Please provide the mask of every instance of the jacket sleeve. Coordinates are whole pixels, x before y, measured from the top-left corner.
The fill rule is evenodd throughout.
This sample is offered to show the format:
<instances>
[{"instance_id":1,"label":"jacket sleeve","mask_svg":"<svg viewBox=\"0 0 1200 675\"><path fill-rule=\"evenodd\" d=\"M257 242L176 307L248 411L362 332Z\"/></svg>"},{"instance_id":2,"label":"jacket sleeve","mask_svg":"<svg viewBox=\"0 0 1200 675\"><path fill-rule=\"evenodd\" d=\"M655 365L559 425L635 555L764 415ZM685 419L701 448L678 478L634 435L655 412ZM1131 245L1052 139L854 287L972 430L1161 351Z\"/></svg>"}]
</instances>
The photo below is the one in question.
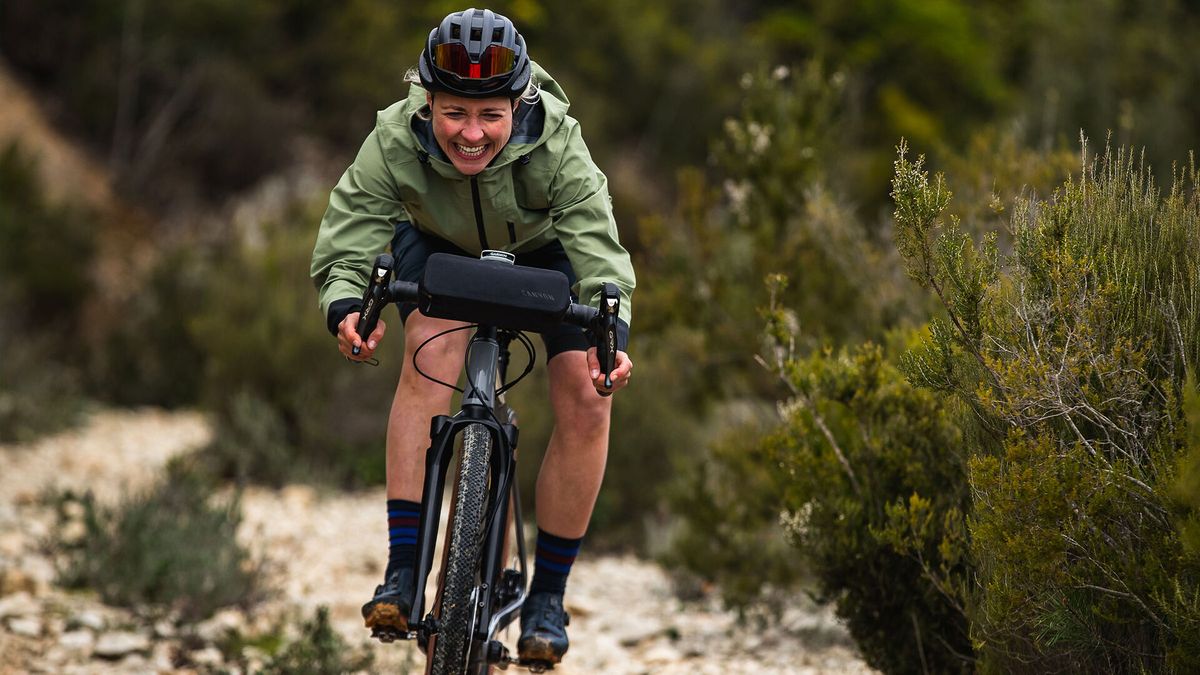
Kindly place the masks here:
<instances>
[{"instance_id":1,"label":"jacket sleeve","mask_svg":"<svg viewBox=\"0 0 1200 675\"><path fill-rule=\"evenodd\" d=\"M580 133L578 123L570 125L560 165L550 184L550 213L558 239L565 249L578 280L576 291L582 303L598 306L602 283L607 281L616 284L621 294L620 317L628 327L632 316L631 296L636 284L635 274L628 253L620 243L605 176L594 163Z\"/></svg>"},{"instance_id":2,"label":"jacket sleeve","mask_svg":"<svg viewBox=\"0 0 1200 675\"><path fill-rule=\"evenodd\" d=\"M331 311L338 311L344 316L349 305L356 304L362 298L375 256L385 251L393 235L395 222L406 217L405 209L399 200L396 182L385 161L377 131L373 131L366 139L354 161L331 192L327 209L322 219L313 252L310 274L317 289L321 311L333 325Z\"/></svg>"}]
</instances>

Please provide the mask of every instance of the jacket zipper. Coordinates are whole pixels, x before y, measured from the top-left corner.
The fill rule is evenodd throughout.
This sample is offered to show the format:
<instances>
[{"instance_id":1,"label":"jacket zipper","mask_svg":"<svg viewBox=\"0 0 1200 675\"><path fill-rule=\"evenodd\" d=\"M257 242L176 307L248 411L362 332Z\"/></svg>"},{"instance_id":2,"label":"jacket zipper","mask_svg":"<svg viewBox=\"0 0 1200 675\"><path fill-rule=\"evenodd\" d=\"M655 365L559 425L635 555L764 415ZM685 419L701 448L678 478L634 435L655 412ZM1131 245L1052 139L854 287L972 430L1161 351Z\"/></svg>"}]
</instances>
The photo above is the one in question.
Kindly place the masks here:
<instances>
[{"instance_id":1,"label":"jacket zipper","mask_svg":"<svg viewBox=\"0 0 1200 675\"><path fill-rule=\"evenodd\" d=\"M479 194L479 190L477 182L477 178L473 176L470 180L474 210L478 232L480 242L481 250L485 250L489 249L484 223L481 204Z\"/></svg>"},{"instance_id":2,"label":"jacket zipper","mask_svg":"<svg viewBox=\"0 0 1200 675\"><path fill-rule=\"evenodd\" d=\"M511 221L507 223L508 232L511 244L516 244L517 239L516 235L515 226Z\"/></svg>"}]
</instances>

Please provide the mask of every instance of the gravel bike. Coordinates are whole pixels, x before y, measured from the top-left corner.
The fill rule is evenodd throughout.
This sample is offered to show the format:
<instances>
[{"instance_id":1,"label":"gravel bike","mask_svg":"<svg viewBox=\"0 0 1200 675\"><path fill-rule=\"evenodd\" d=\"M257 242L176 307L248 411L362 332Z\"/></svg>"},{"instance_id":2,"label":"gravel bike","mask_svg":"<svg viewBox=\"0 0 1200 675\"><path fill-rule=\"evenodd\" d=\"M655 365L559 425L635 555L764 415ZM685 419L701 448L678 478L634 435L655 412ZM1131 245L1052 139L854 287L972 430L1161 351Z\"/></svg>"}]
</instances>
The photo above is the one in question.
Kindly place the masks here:
<instances>
[{"instance_id":1,"label":"gravel bike","mask_svg":"<svg viewBox=\"0 0 1200 675\"><path fill-rule=\"evenodd\" d=\"M440 381L462 393L461 409L453 416L437 415L432 420L417 538L416 588L406 633L390 627L375 627L373 636L386 642L414 638L429 657L429 672L436 674L482 673L515 664L540 673L553 665L541 661L525 662L514 658L496 635L518 617L527 593L528 565L516 472L517 425L515 413L507 405L504 394L534 369L536 349L523 331L541 332L567 322L590 331L608 386L615 363L619 294L614 284L604 283L600 309L572 303L568 279L562 272L518 266L510 253L485 250L479 259L440 253L430 256L420 283L389 280L394 260L385 253L376 259L357 328L360 337L370 336L385 305L395 302L415 302L426 316L463 321L469 324L432 337L418 348L411 365L416 368L420 347L453 331L475 329L465 356L465 389ZM433 610L426 614L424 592L434 561L443 497L454 451L458 439L461 447L439 591ZM523 345L529 358L524 371L512 381L507 380L511 342ZM515 536L517 552L515 568L505 564L509 532Z\"/></svg>"}]
</instances>

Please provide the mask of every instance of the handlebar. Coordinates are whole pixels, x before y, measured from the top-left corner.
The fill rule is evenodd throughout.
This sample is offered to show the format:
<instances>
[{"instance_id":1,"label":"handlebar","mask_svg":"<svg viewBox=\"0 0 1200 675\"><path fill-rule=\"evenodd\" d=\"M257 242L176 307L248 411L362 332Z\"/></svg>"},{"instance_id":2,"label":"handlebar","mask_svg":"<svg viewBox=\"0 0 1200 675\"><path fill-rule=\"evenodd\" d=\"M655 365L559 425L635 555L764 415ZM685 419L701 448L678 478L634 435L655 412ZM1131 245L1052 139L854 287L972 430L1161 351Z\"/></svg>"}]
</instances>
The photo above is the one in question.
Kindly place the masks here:
<instances>
[{"instance_id":1,"label":"handlebar","mask_svg":"<svg viewBox=\"0 0 1200 675\"><path fill-rule=\"evenodd\" d=\"M384 303L418 302L420 298L419 283L395 280L390 282L383 293ZM587 305L571 303L562 318L562 322L588 329L592 328L600 314L600 310ZM359 335L363 338L362 332L364 325L369 325L372 331L379 317L377 312L372 322L366 319L366 305L364 304L363 316L360 320L359 327Z\"/></svg>"},{"instance_id":2,"label":"handlebar","mask_svg":"<svg viewBox=\"0 0 1200 675\"><path fill-rule=\"evenodd\" d=\"M589 331L597 349L597 355L608 389L612 386L611 374L615 367L617 347L617 319L619 312L620 298L619 291L615 284L605 282L602 287L600 308L570 302L558 322L578 326ZM361 339L365 340L375 328L384 307L390 303L413 302L422 303L421 284L398 280L389 280L394 266L393 257L387 254L380 254L376 259L368 286L363 297L362 308L356 330ZM501 270L514 269L504 263L490 262L488 269L502 274ZM357 346L352 352L356 355L361 351Z\"/></svg>"}]
</instances>

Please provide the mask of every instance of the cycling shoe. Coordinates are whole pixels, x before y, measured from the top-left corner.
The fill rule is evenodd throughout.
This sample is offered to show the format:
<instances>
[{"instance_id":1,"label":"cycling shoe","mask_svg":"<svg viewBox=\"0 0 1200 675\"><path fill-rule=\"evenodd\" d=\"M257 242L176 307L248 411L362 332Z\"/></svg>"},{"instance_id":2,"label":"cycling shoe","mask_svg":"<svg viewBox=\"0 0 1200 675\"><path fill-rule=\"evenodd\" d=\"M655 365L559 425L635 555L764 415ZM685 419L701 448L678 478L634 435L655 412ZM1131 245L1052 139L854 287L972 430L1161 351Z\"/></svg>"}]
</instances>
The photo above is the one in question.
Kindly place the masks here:
<instances>
[{"instance_id":1,"label":"cycling shoe","mask_svg":"<svg viewBox=\"0 0 1200 675\"><path fill-rule=\"evenodd\" d=\"M372 636L384 642L389 642L403 637L408 629L408 620L414 593L414 571L410 568L404 568L393 571L385 580L384 584L377 587L373 599L362 606L362 613L366 627L372 630Z\"/></svg>"},{"instance_id":2,"label":"cycling shoe","mask_svg":"<svg viewBox=\"0 0 1200 675\"><path fill-rule=\"evenodd\" d=\"M569 622L569 616L563 606L563 596L555 593L541 592L529 595L523 605L521 618L522 632L518 642L518 650L520 661L541 661L552 665L558 663L569 647L565 627Z\"/></svg>"}]
</instances>

